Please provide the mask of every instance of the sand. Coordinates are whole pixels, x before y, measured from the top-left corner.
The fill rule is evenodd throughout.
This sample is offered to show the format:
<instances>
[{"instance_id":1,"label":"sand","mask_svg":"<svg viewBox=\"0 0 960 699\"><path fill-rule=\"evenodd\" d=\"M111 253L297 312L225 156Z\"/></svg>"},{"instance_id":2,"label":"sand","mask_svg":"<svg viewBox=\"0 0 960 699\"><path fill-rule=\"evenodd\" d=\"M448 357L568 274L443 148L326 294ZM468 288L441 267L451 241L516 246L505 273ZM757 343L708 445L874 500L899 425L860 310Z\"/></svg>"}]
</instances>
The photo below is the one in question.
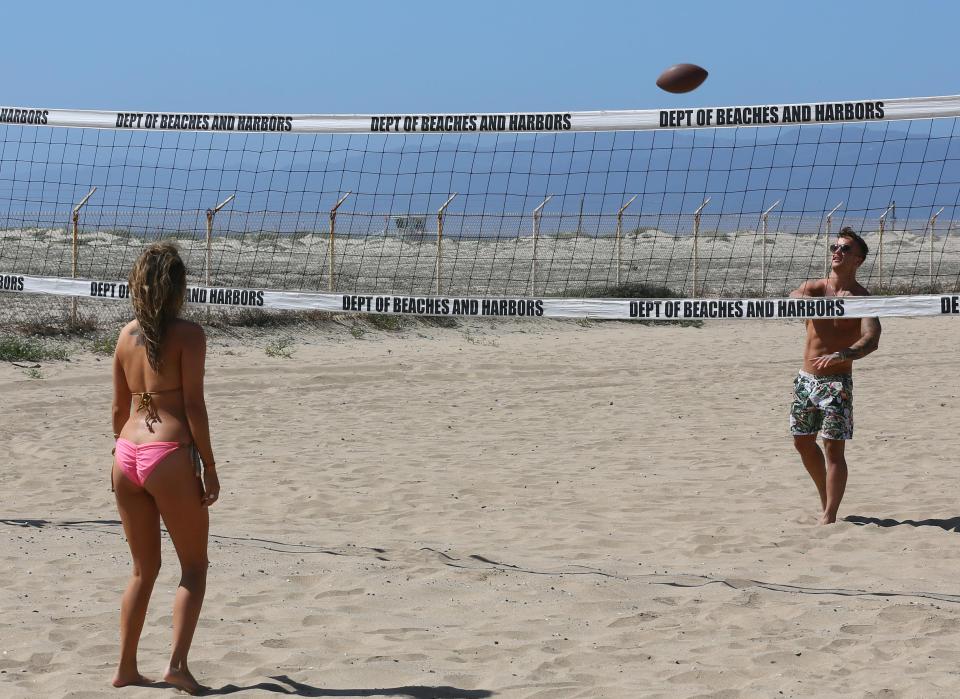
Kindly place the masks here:
<instances>
[{"instance_id":1,"label":"sand","mask_svg":"<svg viewBox=\"0 0 960 699\"><path fill-rule=\"evenodd\" d=\"M612 323L478 321L452 329L414 325L398 333L367 332L357 339L341 326L297 333L290 359L264 353L271 338L213 337L208 364L208 404L224 494L212 512L208 593L190 660L195 674L220 692L239 696L436 697L955 697L960 691L960 554L956 478L960 390L956 319L885 319L881 351L857 363L856 436L849 448L850 482L837 526L816 526L818 500L786 433L787 404L804 331L797 322L709 322L700 328ZM81 351L68 362L42 363L39 379L6 362L0 369L2 463L0 470L0 697L154 697L172 695L172 688L108 688L117 657L118 603L131 565L110 491L109 359ZM169 653L171 605L179 571L170 541L164 536L164 561L140 647L140 670L158 677Z\"/></svg>"}]
</instances>

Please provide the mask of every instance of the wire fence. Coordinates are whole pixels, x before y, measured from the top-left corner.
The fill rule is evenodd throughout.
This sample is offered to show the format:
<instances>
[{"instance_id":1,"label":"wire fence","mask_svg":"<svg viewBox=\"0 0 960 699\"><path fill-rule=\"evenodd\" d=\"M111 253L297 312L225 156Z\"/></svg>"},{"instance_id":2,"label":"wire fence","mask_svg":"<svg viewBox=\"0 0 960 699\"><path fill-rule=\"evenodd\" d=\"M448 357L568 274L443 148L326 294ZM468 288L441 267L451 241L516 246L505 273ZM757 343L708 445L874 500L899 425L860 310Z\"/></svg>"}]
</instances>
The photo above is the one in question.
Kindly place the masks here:
<instances>
[{"instance_id":1,"label":"wire fence","mask_svg":"<svg viewBox=\"0 0 960 699\"><path fill-rule=\"evenodd\" d=\"M643 286L679 296L783 296L805 280L825 275L828 270L828 237L847 224L860 231L872 250L858 276L875 293L913 293L956 289L960 280L960 246L952 221L810 216L741 214L735 215L551 213L497 214L444 212L391 214L355 212L242 212L225 210L212 217L206 211L126 210L89 207L75 224L60 213L30 212L8 213L0 226L0 272L59 277L123 280L145 244L165 238L179 243L193 283L284 290L498 296L584 297L618 295Z\"/></svg>"}]
</instances>

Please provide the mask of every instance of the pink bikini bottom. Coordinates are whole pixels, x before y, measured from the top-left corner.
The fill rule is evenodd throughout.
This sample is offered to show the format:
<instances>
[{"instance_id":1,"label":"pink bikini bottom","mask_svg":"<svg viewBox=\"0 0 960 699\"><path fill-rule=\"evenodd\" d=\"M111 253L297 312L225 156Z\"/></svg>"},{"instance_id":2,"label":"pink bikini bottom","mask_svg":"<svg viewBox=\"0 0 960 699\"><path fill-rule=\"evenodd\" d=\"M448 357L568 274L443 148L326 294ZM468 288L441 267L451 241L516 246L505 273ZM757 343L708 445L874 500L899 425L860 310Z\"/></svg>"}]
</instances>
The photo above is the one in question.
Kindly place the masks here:
<instances>
[{"instance_id":1,"label":"pink bikini bottom","mask_svg":"<svg viewBox=\"0 0 960 699\"><path fill-rule=\"evenodd\" d=\"M116 441L115 457L117 465L124 474L135 484L142 487L147 479L160 462L177 449L189 445L176 442L151 442L138 445L119 437Z\"/></svg>"}]
</instances>

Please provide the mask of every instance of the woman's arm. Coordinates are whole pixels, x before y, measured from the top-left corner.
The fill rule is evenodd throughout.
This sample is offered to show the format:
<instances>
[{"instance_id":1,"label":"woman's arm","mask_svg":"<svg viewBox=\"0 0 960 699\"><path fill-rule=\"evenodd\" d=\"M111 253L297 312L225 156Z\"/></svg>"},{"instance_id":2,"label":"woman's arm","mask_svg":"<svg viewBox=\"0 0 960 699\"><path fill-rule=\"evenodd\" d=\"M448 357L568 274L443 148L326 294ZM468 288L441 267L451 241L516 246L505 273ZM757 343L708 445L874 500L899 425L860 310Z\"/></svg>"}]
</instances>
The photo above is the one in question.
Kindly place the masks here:
<instances>
[{"instance_id":1,"label":"woman's arm","mask_svg":"<svg viewBox=\"0 0 960 699\"><path fill-rule=\"evenodd\" d=\"M132 397L119 356L122 333L118 338L113 361L113 389L112 418L113 434L115 438L119 435L130 416L131 403Z\"/></svg>"},{"instance_id":2,"label":"woman's arm","mask_svg":"<svg viewBox=\"0 0 960 699\"><path fill-rule=\"evenodd\" d=\"M201 500L202 505L207 507L215 503L219 495L220 487L210 440L208 418L205 402L203 385L205 368L206 338L201 326L192 323L185 326L186 335L181 356L182 390L186 416L195 447L203 463L203 494Z\"/></svg>"},{"instance_id":3,"label":"woman's arm","mask_svg":"<svg viewBox=\"0 0 960 699\"><path fill-rule=\"evenodd\" d=\"M211 468L216 464L211 445L207 412L204 395L204 383L206 340L202 327L192 323L184 327L185 334L181 359L181 379L185 413L194 444L206 468Z\"/></svg>"}]
</instances>

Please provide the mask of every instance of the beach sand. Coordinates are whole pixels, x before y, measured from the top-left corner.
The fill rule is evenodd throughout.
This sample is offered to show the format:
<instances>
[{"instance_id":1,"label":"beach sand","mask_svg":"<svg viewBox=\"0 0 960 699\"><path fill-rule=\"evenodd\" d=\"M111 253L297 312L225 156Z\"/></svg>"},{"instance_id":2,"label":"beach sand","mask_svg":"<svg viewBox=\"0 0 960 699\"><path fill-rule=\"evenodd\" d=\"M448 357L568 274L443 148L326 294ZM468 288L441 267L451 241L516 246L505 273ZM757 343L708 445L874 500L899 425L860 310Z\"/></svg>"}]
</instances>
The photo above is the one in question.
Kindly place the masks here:
<instances>
[{"instance_id":1,"label":"beach sand","mask_svg":"<svg viewBox=\"0 0 960 699\"><path fill-rule=\"evenodd\" d=\"M796 322L708 322L701 328L623 323L475 321L453 329L414 324L399 332L348 333L349 319L314 332L299 328L288 359L265 354L271 336L214 337L209 346L207 396L223 494L212 512L208 593L190 659L196 676L221 692L247 696L470 698L489 697L954 697L960 694L960 509L955 489L959 452L960 369L956 319L885 319L880 351L856 364L856 439L849 445L850 481L837 526L817 527L819 501L787 434L787 405L802 349L803 325ZM0 471L0 697L157 697L174 694L171 688L109 688L118 652L118 604L131 565L107 479L110 462L110 359L81 351L68 362L43 363L38 379L9 363L0 366L2 464ZM158 678L168 658L172 600L179 572L172 546L164 536L164 561L140 646L140 671Z\"/></svg>"}]
</instances>

